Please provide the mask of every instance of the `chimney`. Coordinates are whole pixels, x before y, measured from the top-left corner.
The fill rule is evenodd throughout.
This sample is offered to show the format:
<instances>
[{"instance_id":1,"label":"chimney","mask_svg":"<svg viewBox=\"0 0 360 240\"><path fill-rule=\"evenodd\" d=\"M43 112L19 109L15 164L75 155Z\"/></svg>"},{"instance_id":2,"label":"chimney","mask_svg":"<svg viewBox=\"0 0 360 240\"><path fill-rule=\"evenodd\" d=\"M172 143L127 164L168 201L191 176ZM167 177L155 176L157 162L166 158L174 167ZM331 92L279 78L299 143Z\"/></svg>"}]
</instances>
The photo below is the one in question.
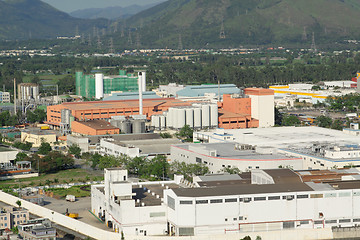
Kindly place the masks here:
<instances>
[{"instance_id":1,"label":"chimney","mask_svg":"<svg viewBox=\"0 0 360 240\"><path fill-rule=\"evenodd\" d=\"M139 115L143 115L143 81L142 72L139 72L138 75L138 81L139 97Z\"/></svg>"}]
</instances>

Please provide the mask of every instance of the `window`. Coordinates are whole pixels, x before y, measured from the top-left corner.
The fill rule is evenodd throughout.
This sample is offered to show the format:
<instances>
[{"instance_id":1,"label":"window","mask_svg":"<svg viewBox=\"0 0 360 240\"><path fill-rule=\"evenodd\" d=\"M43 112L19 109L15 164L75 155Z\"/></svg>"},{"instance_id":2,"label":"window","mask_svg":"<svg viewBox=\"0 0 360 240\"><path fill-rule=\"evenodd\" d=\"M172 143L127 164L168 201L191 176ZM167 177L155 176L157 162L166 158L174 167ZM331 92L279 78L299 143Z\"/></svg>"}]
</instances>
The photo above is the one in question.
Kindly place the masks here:
<instances>
[{"instance_id":1,"label":"window","mask_svg":"<svg viewBox=\"0 0 360 240\"><path fill-rule=\"evenodd\" d=\"M226 217L225 219L226 223L228 220Z\"/></svg>"},{"instance_id":2,"label":"window","mask_svg":"<svg viewBox=\"0 0 360 240\"><path fill-rule=\"evenodd\" d=\"M316 220L318 221L314 221L314 224L323 224L323 221L321 220Z\"/></svg>"},{"instance_id":3,"label":"window","mask_svg":"<svg viewBox=\"0 0 360 240\"><path fill-rule=\"evenodd\" d=\"M197 157L196 158L196 162L198 163L202 163L202 159Z\"/></svg>"},{"instance_id":4,"label":"window","mask_svg":"<svg viewBox=\"0 0 360 240\"><path fill-rule=\"evenodd\" d=\"M280 198L280 196L270 196L269 195L268 200L279 200Z\"/></svg>"},{"instance_id":5,"label":"window","mask_svg":"<svg viewBox=\"0 0 360 240\"><path fill-rule=\"evenodd\" d=\"M196 204L208 204L208 200L198 200L197 199Z\"/></svg>"},{"instance_id":6,"label":"window","mask_svg":"<svg viewBox=\"0 0 360 240\"><path fill-rule=\"evenodd\" d=\"M254 197L254 201L262 201L266 200L266 197Z\"/></svg>"},{"instance_id":7,"label":"window","mask_svg":"<svg viewBox=\"0 0 360 240\"><path fill-rule=\"evenodd\" d=\"M360 222L360 218L355 218L357 219L353 219L353 222Z\"/></svg>"},{"instance_id":8,"label":"window","mask_svg":"<svg viewBox=\"0 0 360 240\"><path fill-rule=\"evenodd\" d=\"M210 203L221 203L224 201L221 199L212 199L211 198Z\"/></svg>"},{"instance_id":9,"label":"window","mask_svg":"<svg viewBox=\"0 0 360 240\"><path fill-rule=\"evenodd\" d=\"M339 223L347 223L351 222L351 219L341 219L340 218Z\"/></svg>"},{"instance_id":10,"label":"window","mask_svg":"<svg viewBox=\"0 0 360 240\"><path fill-rule=\"evenodd\" d=\"M230 199L225 199L225 203L232 202L237 202L237 199L236 198L232 198Z\"/></svg>"},{"instance_id":11,"label":"window","mask_svg":"<svg viewBox=\"0 0 360 240\"><path fill-rule=\"evenodd\" d=\"M310 197L306 194L307 195L297 195L297 199L302 199Z\"/></svg>"},{"instance_id":12,"label":"window","mask_svg":"<svg viewBox=\"0 0 360 240\"><path fill-rule=\"evenodd\" d=\"M351 193L349 192L340 192L339 195L339 197L350 197L351 195Z\"/></svg>"},{"instance_id":13,"label":"window","mask_svg":"<svg viewBox=\"0 0 360 240\"><path fill-rule=\"evenodd\" d=\"M295 222L283 222L283 228L285 229L294 228L295 226Z\"/></svg>"},{"instance_id":14,"label":"window","mask_svg":"<svg viewBox=\"0 0 360 240\"><path fill-rule=\"evenodd\" d=\"M150 215L150 217L161 217L165 216L165 212L151 212Z\"/></svg>"},{"instance_id":15,"label":"window","mask_svg":"<svg viewBox=\"0 0 360 240\"><path fill-rule=\"evenodd\" d=\"M194 203L190 200L188 201L189 200L187 200L180 201L180 204L183 205L190 205Z\"/></svg>"},{"instance_id":16,"label":"window","mask_svg":"<svg viewBox=\"0 0 360 240\"><path fill-rule=\"evenodd\" d=\"M168 207L174 210L175 210L175 199L169 196L168 195L168 200L167 201Z\"/></svg>"},{"instance_id":17,"label":"window","mask_svg":"<svg viewBox=\"0 0 360 240\"><path fill-rule=\"evenodd\" d=\"M326 193L325 196L325 198L336 197L336 193Z\"/></svg>"},{"instance_id":18,"label":"window","mask_svg":"<svg viewBox=\"0 0 360 240\"><path fill-rule=\"evenodd\" d=\"M239 220L243 220L243 216L239 216Z\"/></svg>"},{"instance_id":19,"label":"window","mask_svg":"<svg viewBox=\"0 0 360 240\"><path fill-rule=\"evenodd\" d=\"M301 226L302 225L306 225L309 224L309 221L300 221Z\"/></svg>"},{"instance_id":20,"label":"window","mask_svg":"<svg viewBox=\"0 0 360 240\"><path fill-rule=\"evenodd\" d=\"M179 228L179 236L194 236L194 228Z\"/></svg>"},{"instance_id":21,"label":"window","mask_svg":"<svg viewBox=\"0 0 360 240\"><path fill-rule=\"evenodd\" d=\"M325 223L328 224L336 224L337 222L337 220L325 220Z\"/></svg>"},{"instance_id":22,"label":"window","mask_svg":"<svg viewBox=\"0 0 360 240\"><path fill-rule=\"evenodd\" d=\"M237 221L237 218L233 218L233 221Z\"/></svg>"}]
</instances>

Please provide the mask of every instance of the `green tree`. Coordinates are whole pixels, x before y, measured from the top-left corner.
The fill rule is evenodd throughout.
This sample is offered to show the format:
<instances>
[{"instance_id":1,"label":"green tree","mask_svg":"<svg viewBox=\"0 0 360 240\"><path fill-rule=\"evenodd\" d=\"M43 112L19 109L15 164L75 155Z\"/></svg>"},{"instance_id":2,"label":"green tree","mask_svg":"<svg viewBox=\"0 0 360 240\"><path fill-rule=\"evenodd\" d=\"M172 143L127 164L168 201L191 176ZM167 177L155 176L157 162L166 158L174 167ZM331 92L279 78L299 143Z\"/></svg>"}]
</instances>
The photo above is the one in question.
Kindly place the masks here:
<instances>
[{"instance_id":1,"label":"green tree","mask_svg":"<svg viewBox=\"0 0 360 240\"><path fill-rule=\"evenodd\" d=\"M193 138L193 131L189 125L184 125L177 134L178 136L182 138L186 141L188 142L192 142Z\"/></svg>"},{"instance_id":2,"label":"green tree","mask_svg":"<svg viewBox=\"0 0 360 240\"><path fill-rule=\"evenodd\" d=\"M52 149L50 144L46 142L42 142L38 150L38 153L44 155L48 154Z\"/></svg>"},{"instance_id":3,"label":"green tree","mask_svg":"<svg viewBox=\"0 0 360 240\"><path fill-rule=\"evenodd\" d=\"M27 154L23 152L20 152L16 155L15 162L22 161L27 157Z\"/></svg>"},{"instance_id":4,"label":"green tree","mask_svg":"<svg viewBox=\"0 0 360 240\"><path fill-rule=\"evenodd\" d=\"M81 156L81 149L78 145L74 144L72 144L68 149L69 153L74 155L76 158L80 158Z\"/></svg>"},{"instance_id":5,"label":"green tree","mask_svg":"<svg viewBox=\"0 0 360 240\"><path fill-rule=\"evenodd\" d=\"M156 178L164 180L164 178L168 176L169 168L170 166L165 156L161 155L157 155L157 156L150 160L149 169L150 174L156 177Z\"/></svg>"},{"instance_id":6,"label":"green tree","mask_svg":"<svg viewBox=\"0 0 360 240\"><path fill-rule=\"evenodd\" d=\"M344 125L342 120L338 119L337 119L334 121L333 122L331 126L332 129L341 130L343 129Z\"/></svg>"},{"instance_id":7,"label":"green tree","mask_svg":"<svg viewBox=\"0 0 360 240\"><path fill-rule=\"evenodd\" d=\"M22 204L20 200L17 200L16 203L18 206L20 208Z\"/></svg>"},{"instance_id":8,"label":"green tree","mask_svg":"<svg viewBox=\"0 0 360 240\"><path fill-rule=\"evenodd\" d=\"M317 125L317 126L325 128L330 128L332 125L332 119L330 117L324 116L320 116L318 117L317 117L315 121Z\"/></svg>"},{"instance_id":9,"label":"green tree","mask_svg":"<svg viewBox=\"0 0 360 240\"><path fill-rule=\"evenodd\" d=\"M296 116L292 115L284 115L282 119L282 126L293 126L300 125L300 121Z\"/></svg>"},{"instance_id":10,"label":"green tree","mask_svg":"<svg viewBox=\"0 0 360 240\"><path fill-rule=\"evenodd\" d=\"M235 167L225 167L220 171L225 172L231 174L240 174L241 172L241 170L239 168Z\"/></svg>"}]
</instances>

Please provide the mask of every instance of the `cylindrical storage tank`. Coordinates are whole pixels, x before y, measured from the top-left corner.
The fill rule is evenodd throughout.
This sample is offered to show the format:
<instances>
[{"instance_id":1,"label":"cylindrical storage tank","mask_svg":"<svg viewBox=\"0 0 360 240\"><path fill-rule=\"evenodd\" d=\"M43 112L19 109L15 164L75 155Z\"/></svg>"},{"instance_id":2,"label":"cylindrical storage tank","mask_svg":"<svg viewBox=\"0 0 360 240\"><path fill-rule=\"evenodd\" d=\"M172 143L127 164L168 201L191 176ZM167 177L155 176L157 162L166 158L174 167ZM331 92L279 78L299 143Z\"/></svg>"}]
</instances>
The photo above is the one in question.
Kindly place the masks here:
<instances>
[{"instance_id":1,"label":"cylindrical storage tank","mask_svg":"<svg viewBox=\"0 0 360 240\"><path fill-rule=\"evenodd\" d=\"M126 120L126 121L121 122L120 127L121 132L125 134L129 134L132 133L132 124L131 122Z\"/></svg>"},{"instance_id":2,"label":"cylindrical storage tank","mask_svg":"<svg viewBox=\"0 0 360 240\"><path fill-rule=\"evenodd\" d=\"M202 119L201 108L196 107L195 109L194 107L194 128L200 129L202 125Z\"/></svg>"},{"instance_id":3,"label":"cylindrical storage tank","mask_svg":"<svg viewBox=\"0 0 360 240\"><path fill-rule=\"evenodd\" d=\"M201 110L202 108L202 128L210 127L210 106L208 105L202 105Z\"/></svg>"},{"instance_id":4,"label":"cylindrical storage tank","mask_svg":"<svg viewBox=\"0 0 360 240\"><path fill-rule=\"evenodd\" d=\"M190 126L192 129L194 126L194 110L191 108L187 109L186 110L186 125Z\"/></svg>"},{"instance_id":5,"label":"cylindrical storage tank","mask_svg":"<svg viewBox=\"0 0 360 240\"><path fill-rule=\"evenodd\" d=\"M160 116L160 128L162 129L166 129L166 121L165 116Z\"/></svg>"},{"instance_id":6,"label":"cylindrical storage tank","mask_svg":"<svg viewBox=\"0 0 360 240\"><path fill-rule=\"evenodd\" d=\"M212 104L211 106L210 104L210 119L211 127L216 128L218 125L218 106L216 104Z\"/></svg>"},{"instance_id":7,"label":"cylindrical storage tank","mask_svg":"<svg viewBox=\"0 0 360 240\"><path fill-rule=\"evenodd\" d=\"M179 108L178 111L178 127L179 129L185 126L186 124L186 110L183 108Z\"/></svg>"},{"instance_id":8,"label":"cylindrical storage tank","mask_svg":"<svg viewBox=\"0 0 360 240\"><path fill-rule=\"evenodd\" d=\"M156 115L152 116L153 118L152 122L154 119L154 124L153 124L156 129L160 129L161 128L160 123L160 116L159 115Z\"/></svg>"},{"instance_id":9,"label":"cylindrical storage tank","mask_svg":"<svg viewBox=\"0 0 360 240\"><path fill-rule=\"evenodd\" d=\"M95 97L96 99L100 99L104 97L104 91L103 74L101 73L96 73L95 76Z\"/></svg>"},{"instance_id":10,"label":"cylindrical storage tank","mask_svg":"<svg viewBox=\"0 0 360 240\"><path fill-rule=\"evenodd\" d=\"M173 118L174 114L174 108L169 108L167 119L167 127L170 128L174 128L174 116Z\"/></svg>"},{"instance_id":11,"label":"cylindrical storage tank","mask_svg":"<svg viewBox=\"0 0 360 240\"><path fill-rule=\"evenodd\" d=\"M145 133L145 121L143 120L134 120L133 123L133 132L134 134L141 133Z\"/></svg>"}]
</instances>

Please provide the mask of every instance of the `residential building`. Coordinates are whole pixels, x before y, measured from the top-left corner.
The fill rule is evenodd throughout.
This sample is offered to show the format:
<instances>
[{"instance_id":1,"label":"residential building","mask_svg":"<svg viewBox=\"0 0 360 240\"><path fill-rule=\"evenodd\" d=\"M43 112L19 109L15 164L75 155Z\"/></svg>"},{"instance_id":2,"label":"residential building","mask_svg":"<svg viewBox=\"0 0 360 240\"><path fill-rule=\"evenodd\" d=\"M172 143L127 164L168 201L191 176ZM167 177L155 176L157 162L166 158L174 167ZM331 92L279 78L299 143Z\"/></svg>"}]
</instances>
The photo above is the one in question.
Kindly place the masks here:
<instances>
[{"instance_id":1,"label":"residential building","mask_svg":"<svg viewBox=\"0 0 360 240\"><path fill-rule=\"evenodd\" d=\"M4 92L0 91L0 102L3 103L8 103L12 102L10 100L10 93L8 92Z\"/></svg>"},{"instance_id":2,"label":"residential building","mask_svg":"<svg viewBox=\"0 0 360 240\"><path fill-rule=\"evenodd\" d=\"M48 219L41 218L39 219L35 219L27 221L27 223L22 224L18 226L19 234L20 235L21 235L23 239L28 240L56 240L56 230L52 225L50 220Z\"/></svg>"},{"instance_id":3,"label":"residential building","mask_svg":"<svg viewBox=\"0 0 360 240\"><path fill-rule=\"evenodd\" d=\"M3 230L7 228L10 229L24 223L29 220L29 214L28 210L19 208L15 208L10 206L7 206L0 210L0 230Z\"/></svg>"}]
</instances>

